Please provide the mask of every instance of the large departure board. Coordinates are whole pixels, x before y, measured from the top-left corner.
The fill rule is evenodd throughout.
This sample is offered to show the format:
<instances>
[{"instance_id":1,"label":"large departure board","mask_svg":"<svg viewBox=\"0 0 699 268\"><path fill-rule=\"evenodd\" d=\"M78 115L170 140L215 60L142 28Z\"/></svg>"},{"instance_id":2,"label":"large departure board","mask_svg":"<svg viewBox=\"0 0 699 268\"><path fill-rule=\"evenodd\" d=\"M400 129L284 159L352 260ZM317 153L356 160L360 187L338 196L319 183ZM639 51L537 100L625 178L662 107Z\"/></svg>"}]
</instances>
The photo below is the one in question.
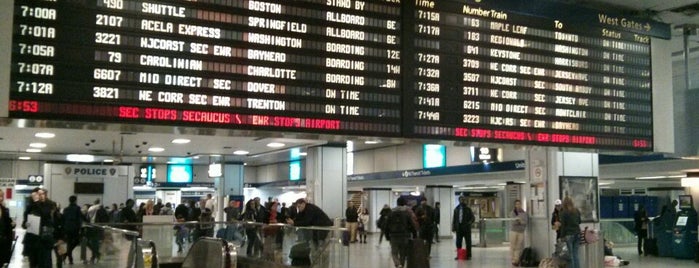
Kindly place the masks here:
<instances>
[{"instance_id":1,"label":"large departure board","mask_svg":"<svg viewBox=\"0 0 699 268\"><path fill-rule=\"evenodd\" d=\"M439 138L603 148L621 148L643 150L652 150L653 144L651 85L650 38L648 34L656 25L578 8L572 12L564 7L524 1L442 1L418 0L409 12L413 19L412 23L403 23L413 41L411 53L404 53L408 65L415 66L410 77L406 76L404 82L406 135L410 136Z\"/></svg>"},{"instance_id":2,"label":"large departure board","mask_svg":"<svg viewBox=\"0 0 699 268\"><path fill-rule=\"evenodd\" d=\"M206 0L156 1L152 0L15 0L10 115L42 119L48 116L71 119L158 123L252 129L311 131L327 133L395 136L401 134L400 47L400 4L395 1L305 0L296 1Z\"/></svg>"},{"instance_id":3,"label":"large departure board","mask_svg":"<svg viewBox=\"0 0 699 268\"><path fill-rule=\"evenodd\" d=\"M300 0L290 1L268 0L14 0L11 64L9 115L15 118L56 119L214 127L253 130L277 130L335 134L434 139L648 151L653 150L651 37L669 38L669 25L549 1L517 0Z\"/></svg>"}]
</instances>

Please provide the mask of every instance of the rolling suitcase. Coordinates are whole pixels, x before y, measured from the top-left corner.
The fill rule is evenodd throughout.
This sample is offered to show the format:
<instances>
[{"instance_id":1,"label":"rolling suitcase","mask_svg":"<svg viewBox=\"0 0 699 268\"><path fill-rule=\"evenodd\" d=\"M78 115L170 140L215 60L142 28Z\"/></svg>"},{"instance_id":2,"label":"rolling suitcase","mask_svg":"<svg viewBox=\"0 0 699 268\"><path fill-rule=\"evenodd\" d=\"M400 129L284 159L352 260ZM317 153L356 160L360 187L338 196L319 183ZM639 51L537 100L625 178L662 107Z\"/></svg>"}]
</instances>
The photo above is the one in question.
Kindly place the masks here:
<instances>
[{"instance_id":1,"label":"rolling suitcase","mask_svg":"<svg viewBox=\"0 0 699 268\"><path fill-rule=\"evenodd\" d=\"M406 253L406 268L430 268L429 260L426 247L427 247L425 240L421 239L410 239L408 245L408 250Z\"/></svg>"},{"instance_id":2,"label":"rolling suitcase","mask_svg":"<svg viewBox=\"0 0 699 268\"><path fill-rule=\"evenodd\" d=\"M656 237L655 238L654 226L655 225L650 222L648 224L647 237L644 242L643 249L645 255L649 255L658 256L659 254L658 245L658 241Z\"/></svg>"}]
</instances>

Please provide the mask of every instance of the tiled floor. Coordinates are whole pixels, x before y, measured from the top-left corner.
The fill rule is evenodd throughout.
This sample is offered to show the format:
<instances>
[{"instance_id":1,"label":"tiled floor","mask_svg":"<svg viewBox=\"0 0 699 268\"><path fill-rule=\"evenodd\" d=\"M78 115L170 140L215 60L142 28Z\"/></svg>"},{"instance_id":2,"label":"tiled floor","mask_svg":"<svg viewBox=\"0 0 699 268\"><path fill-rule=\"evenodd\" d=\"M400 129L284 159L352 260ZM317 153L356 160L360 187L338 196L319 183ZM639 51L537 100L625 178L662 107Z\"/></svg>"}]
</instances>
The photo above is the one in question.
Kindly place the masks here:
<instances>
[{"instance_id":1,"label":"tiled floor","mask_svg":"<svg viewBox=\"0 0 699 268\"><path fill-rule=\"evenodd\" d=\"M430 267L435 268L448 268L455 267L459 268L474 267L511 267L508 257L509 252L507 247L473 248L473 258L468 261L454 261L454 243L445 237L441 242L433 245L430 261ZM381 267L389 268L394 267L390 255L390 246L388 242L384 241L379 246L378 241L378 235L369 236L369 243L365 244L354 243L350 245L350 268L370 268ZM699 267L699 265L690 260L679 260L671 258L664 258L648 256L638 256L634 247L614 248L614 253L630 261L630 265L625 267L638 268L647 268L666 267L679 268L690 267L694 268ZM15 268L28 267L27 261L22 261L21 254L21 243L15 251L12 265L10 267ZM101 263L97 265L86 265L80 264L72 265L65 265L65 267L115 267L107 263Z\"/></svg>"},{"instance_id":2,"label":"tiled floor","mask_svg":"<svg viewBox=\"0 0 699 268\"><path fill-rule=\"evenodd\" d=\"M432 250L432 257L430 260L430 268L473 267L511 267L509 259L509 249L505 247L479 248L473 247L473 258L468 261L455 261L455 247L453 241L445 238L439 243L434 244ZM350 266L352 268L377 267L384 267L389 268L394 267L390 257L390 245L385 241L380 245L378 245L378 236L373 236L367 244L350 244L350 251L352 256ZM637 268L651 268L664 267L681 268L688 267L697 268L699 265L691 260L679 260L671 258L664 258L649 256L637 256L635 247L627 247L623 248L615 248L614 253L630 261L630 265L624 267Z\"/></svg>"}]
</instances>

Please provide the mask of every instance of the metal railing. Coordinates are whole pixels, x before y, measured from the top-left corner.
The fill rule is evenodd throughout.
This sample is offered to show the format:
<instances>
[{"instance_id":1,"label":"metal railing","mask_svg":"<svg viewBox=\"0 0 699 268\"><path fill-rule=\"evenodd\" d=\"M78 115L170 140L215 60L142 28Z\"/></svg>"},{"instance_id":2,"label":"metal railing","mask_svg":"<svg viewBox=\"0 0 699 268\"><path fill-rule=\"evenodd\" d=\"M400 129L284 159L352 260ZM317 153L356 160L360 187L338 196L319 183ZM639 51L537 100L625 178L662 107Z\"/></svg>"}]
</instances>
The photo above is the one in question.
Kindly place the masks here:
<instances>
[{"instance_id":1,"label":"metal railing","mask_svg":"<svg viewBox=\"0 0 699 268\"><path fill-rule=\"evenodd\" d=\"M129 251L128 257L104 259L114 267L147 268L181 263L184 267L190 254L202 254L211 252L212 238L217 238L218 252L227 251L228 258L218 258L220 262L212 263L212 255L195 258L197 267L215 267L227 259L234 265L226 267L289 267L294 261L290 254L293 247L307 246L309 267L335 267L340 268L349 267L350 258L349 249L341 239L344 228L332 227L297 227L285 224L265 224L254 222L180 222L158 223L124 223L104 225L90 225L89 228L105 229L105 238L116 234L107 235L107 230L127 236L126 243L120 244L120 251ZM201 241L210 248L199 252L197 241ZM100 248L105 247L107 239L102 238Z\"/></svg>"}]
</instances>

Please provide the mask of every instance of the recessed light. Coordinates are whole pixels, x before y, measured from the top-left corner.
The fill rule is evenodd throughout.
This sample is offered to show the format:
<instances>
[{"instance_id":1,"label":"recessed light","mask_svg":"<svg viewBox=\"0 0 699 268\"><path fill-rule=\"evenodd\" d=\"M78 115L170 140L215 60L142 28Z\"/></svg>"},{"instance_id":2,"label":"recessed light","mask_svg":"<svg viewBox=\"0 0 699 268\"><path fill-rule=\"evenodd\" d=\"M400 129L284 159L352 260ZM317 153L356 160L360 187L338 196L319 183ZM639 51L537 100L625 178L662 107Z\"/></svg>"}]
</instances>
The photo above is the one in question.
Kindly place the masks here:
<instances>
[{"instance_id":1,"label":"recessed light","mask_svg":"<svg viewBox=\"0 0 699 268\"><path fill-rule=\"evenodd\" d=\"M148 151L153 152L163 152L165 149L161 147L150 147L148 150Z\"/></svg>"},{"instance_id":2,"label":"recessed light","mask_svg":"<svg viewBox=\"0 0 699 268\"><path fill-rule=\"evenodd\" d=\"M186 144L191 142L191 140L189 139L179 138L177 139L173 139L171 142L171 143L176 144Z\"/></svg>"},{"instance_id":3,"label":"recessed light","mask_svg":"<svg viewBox=\"0 0 699 268\"><path fill-rule=\"evenodd\" d=\"M235 155L245 155L249 154L249 152L244 150L237 150L232 153Z\"/></svg>"},{"instance_id":4,"label":"recessed light","mask_svg":"<svg viewBox=\"0 0 699 268\"><path fill-rule=\"evenodd\" d=\"M26 149L26 152L31 153L39 153L43 150L35 148L34 148L33 148Z\"/></svg>"},{"instance_id":5,"label":"recessed light","mask_svg":"<svg viewBox=\"0 0 699 268\"><path fill-rule=\"evenodd\" d=\"M211 154L210 157L221 157L221 155L219 154Z\"/></svg>"},{"instance_id":6,"label":"recessed light","mask_svg":"<svg viewBox=\"0 0 699 268\"><path fill-rule=\"evenodd\" d=\"M103 162L107 163L111 163L115 161L112 159L104 159Z\"/></svg>"},{"instance_id":7,"label":"recessed light","mask_svg":"<svg viewBox=\"0 0 699 268\"><path fill-rule=\"evenodd\" d=\"M94 161L94 157L93 155L85 154L70 154L66 156L66 158L67 160L73 162L92 162Z\"/></svg>"},{"instance_id":8,"label":"recessed light","mask_svg":"<svg viewBox=\"0 0 699 268\"><path fill-rule=\"evenodd\" d=\"M267 144L267 146L273 148L277 148L284 147L285 145L284 143L274 142Z\"/></svg>"},{"instance_id":9,"label":"recessed light","mask_svg":"<svg viewBox=\"0 0 699 268\"><path fill-rule=\"evenodd\" d=\"M34 136L38 138L46 138L44 139L54 138L55 136L55 134L54 133L46 132L38 132L40 133L36 133Z\"/></svg>"},{"instance_id":10,"label":"recessed light","mask_svg":"<svg viewBox=\"0 0 699 268\"><path fill-rule=\"evenodd\" d=\"M35 148L45 148L47 145L44 143L30 143L29 146Z\"/></svg>"},{"instance_id":11,"label":"recessed light","mask_svg":"<svg viewBox=\"0 0 699 268\"><path fill-rule=\"evenodd\" d=\"M380 141L376 140L368 140L363 143L368 144L376 144L380 143Z\"/></svg>"},{"instance_id":12,"label":"recessed light","mask_svg":"<svg viewBox=\"0 0 699 268\"><path fill-rule=\"evenodd\" d=\"M301 156L307 156L307 152L302 152L298 154Z\"/></svg>"},{"instance_id":13,"label":"recessed light","mask_svg":"<svg viewBox=\"0 0 699 268\"><path fill-rule=\"evenodd\" d=\"M17 159L22 160L30 160L31 158L32 157L25 156L21 156Z\"/></svg>"}]
</instances>

